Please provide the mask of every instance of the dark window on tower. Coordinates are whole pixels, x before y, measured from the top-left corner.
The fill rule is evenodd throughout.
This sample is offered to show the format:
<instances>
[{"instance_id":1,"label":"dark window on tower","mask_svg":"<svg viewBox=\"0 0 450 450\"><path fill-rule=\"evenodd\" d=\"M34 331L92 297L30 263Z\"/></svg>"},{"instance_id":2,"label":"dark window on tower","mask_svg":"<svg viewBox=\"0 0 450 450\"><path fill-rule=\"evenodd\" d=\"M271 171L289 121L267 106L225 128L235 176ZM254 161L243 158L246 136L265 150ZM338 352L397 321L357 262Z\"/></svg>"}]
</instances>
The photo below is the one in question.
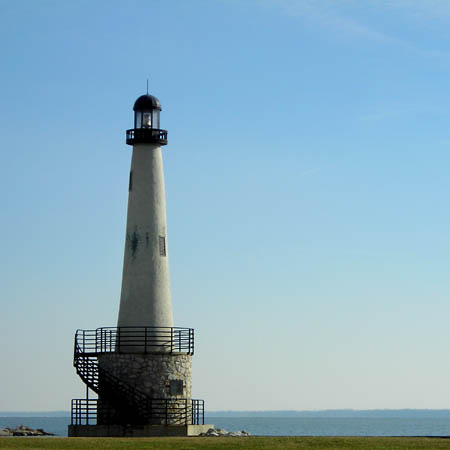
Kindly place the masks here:
<instances>
[{"instance_id":1,"label":"dark window on tower","mask_svg":"<svg viewBox=\"0 0 450 450\"><path fill-rule=\"evenodd\" d=\"M183 380L170 380L170 395L183 395L183 384L184 386Z\"/></svg>"},{"instance_id":2,"label":"dark window on tower","mask_svg":"<svg viewBox=\"0 0 450 450\"><path fill-rule=\"evenodd\" d=\"M133 174L133 173L134 172L130 171L129 178L129 191L132 191Z\"/></svg>"},{"instance_id":3,"label":"dark window on tower","mask_svg":"<svg viewBox=\"0 0 450 450\"><path fill-rule=\"evenodd\" d=\"M166 256L166 244L165 237L161 236L159 236L159 244L160 256Z\"/></svg>"}]
</instances>

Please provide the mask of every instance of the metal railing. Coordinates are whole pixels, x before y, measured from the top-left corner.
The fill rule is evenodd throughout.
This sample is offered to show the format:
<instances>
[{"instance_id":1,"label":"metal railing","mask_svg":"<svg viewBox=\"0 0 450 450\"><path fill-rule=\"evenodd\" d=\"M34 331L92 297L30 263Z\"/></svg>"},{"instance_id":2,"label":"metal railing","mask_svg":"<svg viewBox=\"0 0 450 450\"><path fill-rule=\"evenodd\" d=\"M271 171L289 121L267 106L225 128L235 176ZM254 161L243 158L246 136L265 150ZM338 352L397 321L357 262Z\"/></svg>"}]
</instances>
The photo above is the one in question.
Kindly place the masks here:
<instances>
[{"instance_id":1,"label":"metal railing","mask_svg":"<svg viewBox=\"0 0 450 450\"><path fill-rule=\"evenodd\" d=\"M74 360L74 365L78 374L85 384L95 392L98 392L99 378L99 370L97 358L87 357L76 357Z\"/></svg>"},{"instance_id":2,"label":"metal railing","mask_svg":"<svg viewBox=\"0 0 450 450\"><path fill-rule=\"evenodd\" d=\"M196 425L204 425L204 400L194 399L192 399L192 411L191 424Z\"/></svg>"},{"instance_id":3,"label":"metal railing","mask_svg":"<svg viewBox=\"0 0 450 450\"><path fill-rule=\"evenodd\" d=\"M75 336L75 354L82 354L92 355L115 352L122 353L130 352L149 353L155 352L174 353L186 353L192 355L194 352L194 329L190 328L170 327L105 327L94 330L77 330Z\"/></svg>"},{"instance_id":4,"label":"metal railing","mask_svg":"<svg viewBox=\"0 0 450 450\"><path fill-rule=\"evenodd\" d=\"M71 425L95 425L97 422L97 399L72 399L71 408Z\"/></svg>"},{"instance_id":5,"label":"metal railing","mask_svg":"<svg viewBox=\"0 0 450 450\"><path fill-rule=\"evenodd\" d=\"M100 367L98 363L98 355L113 352L147 353L156 352L193 354L194 348L194 330L187 328L163 327L107 327L94 330L76 330L74 346L74 365L78 374L86 385L101 397L101 412L97 411L98 403L96 399L72 399L72 425L94 425L99 420L103 420L108 417L121 423L162 424L168 425L183 424L204 424L204 401L184 398L155 399L139 389L118 378L108 371Z\"/></svg>"},{"instance_id":6,"label":"metal railing","mask_svg":"<svg viewBox=\"0 0 450 450\"><path fill-rule=\"evenodd\" d=\"M204 401L195 399L149 399L147 406L146 422L150 424L169 425L189 425L187 424L199 425L204 424ZM71 421L71 425L96 425L98 417L97 411L98 403L98 399L72 399ZM115 411L108 412L103 404L102 409L102 415L115 414Z\"/></svg>"},{"instance_id":7,"label":"metal railing","mask_svg":"<svg viewBox=\"0 0 450 450\"><path fill-rule=\"evenodd\" d=\"M162 145L167 145L167 137L168 133L167 130L148 128L136 128L134 129L130 129L126 131L126 143L130 145L137 143L158 143Z\"/></svg>"}]
</instances>

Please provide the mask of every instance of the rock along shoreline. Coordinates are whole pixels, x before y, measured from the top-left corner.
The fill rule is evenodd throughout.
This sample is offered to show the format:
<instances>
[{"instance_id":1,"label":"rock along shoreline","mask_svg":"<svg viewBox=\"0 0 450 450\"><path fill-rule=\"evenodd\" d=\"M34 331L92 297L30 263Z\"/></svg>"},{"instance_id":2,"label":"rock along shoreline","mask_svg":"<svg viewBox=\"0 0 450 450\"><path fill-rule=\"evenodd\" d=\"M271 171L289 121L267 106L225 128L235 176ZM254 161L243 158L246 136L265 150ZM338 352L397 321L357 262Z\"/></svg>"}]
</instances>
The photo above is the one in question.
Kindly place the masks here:
<instances>
[{"instance_id":1,"label":"rock along shoreline","mask_svg":"<svg viewBox=\"0 0 450 450\"><path fill-rule=\"evenodd\" d=\"M40 428L36 429L33 429L23 425L13 428L5 427L7 428L0 428L0 437L10 437L15 436L19 437L30 436L54 436L54 434L47 432Z\"/></svg>"},{"instance_id":2,"label":"rock along shoreline","mask_svg":"<svg viewBox=\"0 0 450 450\"><path fill-rule=\"evenodd\" d=\"M217 437L221 436L221 437L225 436L230 437L235 437L252 436L250 435L252 434L245 430L234 432L228 432L227 430L219 428L210 428L206 433L202 433L198 436L207 437Z\"/></svg>"}]
</instances>

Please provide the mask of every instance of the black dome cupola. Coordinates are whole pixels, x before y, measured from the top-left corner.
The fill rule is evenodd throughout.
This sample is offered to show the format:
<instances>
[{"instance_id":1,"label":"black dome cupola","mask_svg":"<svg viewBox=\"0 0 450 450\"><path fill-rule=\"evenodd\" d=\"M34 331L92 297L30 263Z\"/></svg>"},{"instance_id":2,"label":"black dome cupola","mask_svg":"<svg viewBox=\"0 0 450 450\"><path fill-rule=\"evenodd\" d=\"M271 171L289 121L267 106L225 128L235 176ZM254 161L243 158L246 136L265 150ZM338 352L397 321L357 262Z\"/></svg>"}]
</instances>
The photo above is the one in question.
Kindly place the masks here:
<instances>
[{"instance_id":1,"label":"black dome cupola","mask_svg":"<svg viewBox=\"0 0 450 450\"><path fill-rule=\"evenodd\" d=\"M134 113L134 129L127 130L126 135L126 144L131 145L149 143L163 145L167 145L167 131L160 129L160 111L162 110L160 101L155 97L149 94L146 94L139 97L135 102L133 107Z\"/></svg>"},{"instance_id":2,"label":"black dome cupola","mask_svg":"<svg viewBox=\"0 0 450 450\"><path fill-rule=\"evenodd\" d=\"M135 101L133 109L135 111L153 110L153 109L161 111L162 110L160 102L157 98L149 94L146 94L141 96Z\"/></svg>"}]
</instances>

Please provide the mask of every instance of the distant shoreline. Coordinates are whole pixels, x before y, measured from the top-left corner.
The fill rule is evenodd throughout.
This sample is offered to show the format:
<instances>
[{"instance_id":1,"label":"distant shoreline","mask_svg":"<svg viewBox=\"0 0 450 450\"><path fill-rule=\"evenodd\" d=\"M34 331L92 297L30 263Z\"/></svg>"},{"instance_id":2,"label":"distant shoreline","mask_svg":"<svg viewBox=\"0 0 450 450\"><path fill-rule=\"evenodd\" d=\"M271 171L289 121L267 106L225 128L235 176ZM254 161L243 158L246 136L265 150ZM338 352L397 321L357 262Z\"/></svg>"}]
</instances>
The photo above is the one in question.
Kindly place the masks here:
<instances>
[{"instance_id":1,"label":"distant shoreline","mask_svg":"<svg viewBox=\"0 0 450 450\"><path fill-rule=\"evenodd\" d=\"M261 411L255 410L230 410L206 411L205 415L209 417L278 417L282 418L291 417L313 417L344 417L349 418L354 417L379 418L393 418L397 417L402 418L435 417L450 417L450 409L368 409L364 410L350 409L328 409L326 410L265 410ZM70 411L0 411L0 417L70 417Z\"/></svg>"}]
</instances>

